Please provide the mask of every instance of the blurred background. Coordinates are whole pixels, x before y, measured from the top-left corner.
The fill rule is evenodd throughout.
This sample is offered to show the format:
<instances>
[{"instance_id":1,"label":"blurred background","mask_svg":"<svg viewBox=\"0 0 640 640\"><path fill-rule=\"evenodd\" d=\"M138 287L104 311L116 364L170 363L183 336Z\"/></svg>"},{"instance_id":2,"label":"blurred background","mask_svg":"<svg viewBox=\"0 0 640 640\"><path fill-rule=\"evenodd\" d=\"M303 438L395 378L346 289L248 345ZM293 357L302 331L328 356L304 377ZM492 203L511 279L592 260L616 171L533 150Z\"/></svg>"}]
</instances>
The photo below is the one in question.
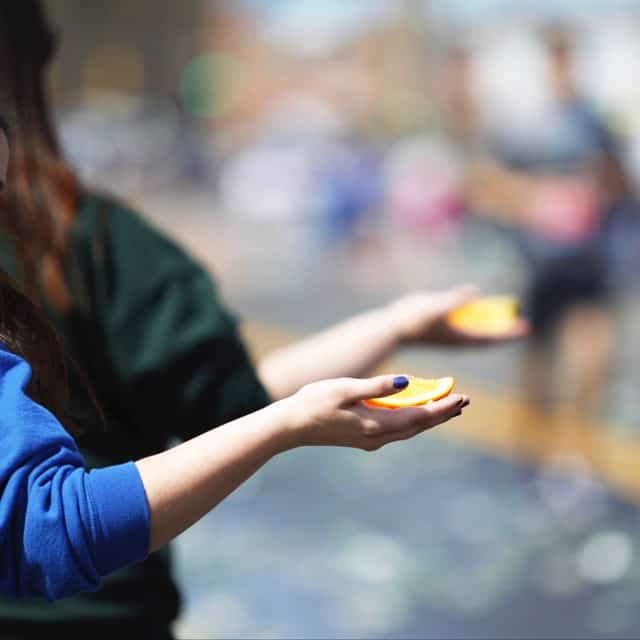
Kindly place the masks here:
<instances>
[{"instance_id":1,"label":"blurred background","mask_svg":"<svg viewBox=\"0 0 640 640\"><path fill-rule=\"evenodd\" d=\"M51 79L66 153L87 182L127 198L211 269L229 305L246 321L246 335L256 355L405 292L474 281L488 293L517 294L535 330L528 343L479 352L408 349L383 368L426 376L453 375L474 404L458 425L372 455L338 450L297 451L277 459L180 540L176 562L186 602L175 632L181 637L637 638L640 628L640 446L638 388L640 373L639 305L640 230L640 0L226 0L57 0L47 3L63 39Z\"/></svg>"}]
</instances>

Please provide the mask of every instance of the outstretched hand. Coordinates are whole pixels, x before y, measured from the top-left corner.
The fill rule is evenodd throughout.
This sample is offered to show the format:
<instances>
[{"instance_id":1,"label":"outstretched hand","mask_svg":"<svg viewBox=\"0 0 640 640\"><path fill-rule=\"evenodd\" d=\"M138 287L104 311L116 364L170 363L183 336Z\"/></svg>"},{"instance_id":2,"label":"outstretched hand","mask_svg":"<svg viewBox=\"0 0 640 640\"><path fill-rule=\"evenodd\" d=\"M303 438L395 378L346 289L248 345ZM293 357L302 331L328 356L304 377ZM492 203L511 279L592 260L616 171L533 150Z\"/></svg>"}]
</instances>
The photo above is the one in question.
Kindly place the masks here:
<instances>
[{"instance_id":1,"label":"outstretched hand","mask_svg":"<svg viewBox=\"0 0 640 640\"><path fill-rule=\"evenodd\" d=\"M407 385L400 384L404 377L387 375L367 379L343 378L318 382L306 386L285 401L289 404L290 415L294 416L291 422L294 446L327 445L350 447L373 451L391 442L407 439L459 415L469 403L468 396L453 394L443 399L420 406L398 409L371 408L363 404L363 400L392 394Z\"/></svg>"},{"instance_id":2,"label":"outstretched hand","mask_svg":"<svg viewBox=\"0 0 640 640\"><path fill-rule=\"evenodd\" d=\"M480 346L500 344L527 337L530 330L528 322L520 318L515 320L512 326L507 331L497 334L462 330L452 327L447 321L448 314L478 296L478 289L472 285L466 285L440 292L421 292L408 295L397 300L387 307L390 319L395 325L402 343L422 343L452 346Z\"/></svg>"}]
</instances>

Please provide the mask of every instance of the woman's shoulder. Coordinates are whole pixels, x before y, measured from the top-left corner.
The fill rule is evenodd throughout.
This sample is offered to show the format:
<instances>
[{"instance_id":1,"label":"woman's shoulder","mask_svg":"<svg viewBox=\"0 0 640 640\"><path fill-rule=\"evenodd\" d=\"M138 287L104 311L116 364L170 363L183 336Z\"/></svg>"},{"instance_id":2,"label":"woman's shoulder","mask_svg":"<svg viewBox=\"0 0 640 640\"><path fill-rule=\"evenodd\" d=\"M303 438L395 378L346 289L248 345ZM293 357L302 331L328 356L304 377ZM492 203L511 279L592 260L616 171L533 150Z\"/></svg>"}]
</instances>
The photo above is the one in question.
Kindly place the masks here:
<instances>
[{"instance_id":1,"label":"woman's shoulder","mask_svg":"<svg viewBox=\"0 0 640 640\"><path fill-rule=\"evenodd\" d=\"M79 260L80 270L86 274L109 280L105 287L113 293L115 289L136 296L145 291L153 291L185 278L204 280L213 285L210 275L187 251L147 220L142 214L116 198L97 192L89 192L84 196L74 231L75 254Z\"/></svg>"},{"instance_id":2,"label":"woman's shoulder","mask_svg":"<svg viewBox=\"0 0 640 640\"><path fill-rule=\"evenodd\" d=\"M115 225L123 225L149 227L140 211L130 204L108 193L95 190L88 190L81 194L76 213L75 224L77 230L93 233L102 225L108 224L109 228Z\"/></svg>"},{"instance_id":3,"label":"woman's shoulder","mask_svg":"<svg viewBox=\"0 0 640 640\"><path fill-rule=\"evenodd\" d=\"M94 254L107 254L112 258L126 259L133 258L139 264L155 259L159 255L166 259L173 258L181 261L192 262L187 253L183 250L170 238L157 228L135 207L111 195L98 191L88 191L81 197L74 228L74 234L78 242L90 246Z\"/></svg>"}]
</instances>

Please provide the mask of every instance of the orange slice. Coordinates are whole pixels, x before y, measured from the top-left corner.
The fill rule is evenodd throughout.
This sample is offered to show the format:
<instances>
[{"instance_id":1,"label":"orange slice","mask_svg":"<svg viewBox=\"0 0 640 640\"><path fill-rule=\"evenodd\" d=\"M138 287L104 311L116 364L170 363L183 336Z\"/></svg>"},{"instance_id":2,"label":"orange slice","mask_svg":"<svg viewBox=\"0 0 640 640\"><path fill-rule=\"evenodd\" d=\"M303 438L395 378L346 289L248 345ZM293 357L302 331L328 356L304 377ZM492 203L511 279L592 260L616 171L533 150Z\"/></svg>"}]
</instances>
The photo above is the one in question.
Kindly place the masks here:
<instances>
[{"instance_id":1,"label":"orange slice","mask_svg":"<svg viewBox=\"0 0 640 640\"><path fill-rule=\"evenodd\" d=\"M370 399L364 402L370 406L388 408L392 409L405 407L416 406L440 399L448 395L454 387L455 381L453 377L446 377L435 379L426 379L410 376L408 376L409 380L408 386L397 393L388 396Z\"/></svg>"},{"instance_id":2,"label":"orange slice","mask_svg":"<svg viewBox=\"0 0 640 640\"><path fill-rule=\"evenodd\" d=\"M472 301L456 309L447 315L447 321L450 326L465 332L497 335L505 333L512 329L518 316L519 302L516 297L507 295L499 295L485 297Z\"/></svg>"}]
</instances>

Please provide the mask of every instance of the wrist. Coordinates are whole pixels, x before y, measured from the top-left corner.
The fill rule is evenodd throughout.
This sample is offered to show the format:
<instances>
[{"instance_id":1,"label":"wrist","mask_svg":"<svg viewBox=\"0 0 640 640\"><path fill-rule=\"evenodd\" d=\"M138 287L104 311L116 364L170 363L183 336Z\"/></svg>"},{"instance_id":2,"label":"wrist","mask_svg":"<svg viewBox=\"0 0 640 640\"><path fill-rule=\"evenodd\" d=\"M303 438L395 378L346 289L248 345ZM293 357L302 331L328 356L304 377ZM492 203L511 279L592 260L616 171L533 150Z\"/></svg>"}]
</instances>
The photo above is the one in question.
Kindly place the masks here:
<instances>
[{"instance_id":1,"label":"wrist","mask_svg":"<svg viewBox=\"0 0 640 640\"><path fill-rule=\"evenodd\" d=\"M269 415L269 428L271 432L270 439L273 445L273 456L301 446L301 422L297 416L297 412L290 396L272 403L266 410Z\"/></svg>"},{"instance_id":2,"label":"wrist","mask_svg":"<svg viewBox=\"0 0 640 640\"><path fill-rule=\"evenodd\" d=\"M394 346L399 346L411 341L412 337L411 329L407 321L407 313L408 297L403 297L393 301L384 307L385 320L387 329Z\"/></svg>"}]
</instances>

